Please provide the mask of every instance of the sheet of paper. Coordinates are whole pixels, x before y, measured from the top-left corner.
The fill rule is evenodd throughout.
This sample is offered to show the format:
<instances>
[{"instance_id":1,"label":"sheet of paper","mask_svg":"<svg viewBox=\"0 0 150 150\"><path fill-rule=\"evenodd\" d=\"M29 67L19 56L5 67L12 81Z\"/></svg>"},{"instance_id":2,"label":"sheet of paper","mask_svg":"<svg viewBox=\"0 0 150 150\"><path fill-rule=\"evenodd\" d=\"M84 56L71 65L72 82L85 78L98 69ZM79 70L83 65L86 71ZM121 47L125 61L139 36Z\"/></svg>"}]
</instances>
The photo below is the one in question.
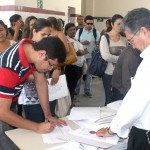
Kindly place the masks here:
<instances>
[{"instance_id":1,"label":"sheet of paper","mask_svg":"<svg viewBox=\"0 0 150 150\"><path fill-rule=\"evenodd\" d=\"M100 107L73 107L71 110L69 118L69 120L80 120L95 119L100 118Z\"/></svg>"},{"instance_id":2,"label":"sheet of paper","mask_svg":"<svg viewBox=\"0 0 150 150\"><path fill-rule=\"evenodd\" d=\"M54 130L51 132L46 134L42 134L43 142L45 143L49 143L53 144L56 143L60 143L65 142L63 141L68 139L66 138L65 138L67 133L72 130L71 129L69 126L65 126L61 127L56 126ZM58 137L60 136L64 137L64 140L62 140Z\"/></svg>"},{"instance_id":3,"label":"sheet of paper","mask_svg":"<svg viewBox=\"0 0 150 150\"><path fill-rule=\"evenodd\" d=\"M94 124L96 125L92 124L94 125L87 125L85 128L85 126L82 128L80 128L74 131L70 131L69 134L70 135L74 135L73 138L74 136L73 140L77 140L75 141L80 142L78 139L81 139L81 141L82 142L85 142L85 144L92 144L90 145L96 146L97 146L98 142L108 143L109 144L116 145L118 143L119 139L120 138L116 135L115 135L111 137L97 137L96 134L91 134L90 131L95 131L95 132L99 129L103 127L107 127L111 125L109 124L98 125ZM95 141L96 144L97 145L93 145L94 144ZM94 141L94 142L92 142L90 141ZM84 138L84 141L82 141L83 140ZM98 145L101 146L103 145Z\"/></svg>"},{"instance_id":4,"label":"sheet of paper","mask_svg":"<svg viewBox=\"0 0 150 150\"><path fill-rule=\"evenodd\" d=\"M49 101L51 101L64 97L68 95L68 89L66 81L66 77L65 75L61 75L59 78L59 79L57 84L52 86L50 83L51 82L51 78L49 79L47 79L49 83L48 88L49 94L48 92L49 96ZM39 101L32 98L29 100L25 95L25 91L23 87L21 94L18 99L18 103L21 104L26 105L39 104Z\"/></svg>"},{"instance_id":5,"label":"sheet of paper","mask_svg":"<svg viewBox=\"0 0 150 150\"><path fill-rule=\"evenodd\" d=\"M118 110L120 107L122 103L122 100L120 100L107 104L107 107L112 109L118 111Z\"/></svg>"},{"instance_id":6,"label":"sheet of paper","mask_svg":"<svg viewBox=\"0 0 150 150\"><path fill-rule=\"evenodd\" d=\"M49 96L49 100L52 101L56 99L58 99L64 97L68 95L68 89L66 80L66 76L65 75L61 75L59 78L58 83L52 86L50 83L51 81L51 77L49 80L48 78L49 86L48 84Z\"/></svg>"},{"instance_id":7,"label":"sheet of paper","mask_svg":"<svg viewBox=\"0 0 150 150\"><path fill-rule=\"evenodd\" d=\"M101 107L101 113L100 118L102 118L110 116L116 115L117 111L109 108L107 107Z\"/></svg>"},{"instance_id":8,"label":"sheet of paper","mask_svg":"<svg viewBox=\"0 0 150 150\"><path fill-rule=\"evenodd\" d=\"M46 149L47 150L97 150L97 147L91 146L85 144L81 144L77 142L69 142L61 145Z\"/></svg>"}]
</instances>

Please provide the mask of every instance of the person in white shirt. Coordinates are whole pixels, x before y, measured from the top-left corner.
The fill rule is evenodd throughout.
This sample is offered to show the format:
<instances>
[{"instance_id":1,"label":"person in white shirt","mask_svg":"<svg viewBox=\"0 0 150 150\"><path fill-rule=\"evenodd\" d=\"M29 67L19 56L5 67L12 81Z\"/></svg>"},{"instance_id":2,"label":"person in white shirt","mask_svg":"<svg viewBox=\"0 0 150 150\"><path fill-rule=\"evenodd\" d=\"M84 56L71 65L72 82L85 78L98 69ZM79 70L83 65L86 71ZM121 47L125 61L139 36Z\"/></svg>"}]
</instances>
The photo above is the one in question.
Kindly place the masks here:
<instances>
[{"instance_id":1,"label":"person in white shirt","mask_svg":"<svg viewBox=\"0 0 150 150\"><path fill-rule=\"evenodd\" d=\"M65 72L68 86L71 97L72 102L74 103L72 103L74 106L75 102L74 95L74 91L78 81L81 77L83 64L85 60L85 56L84 55L88 54L88 50L86 48L84 49L83 45L77 40L75 38L76 31L75 24L73 23L68 23L67 25L66 23L65 30L65 34L67 38L70 43L73 43L75 51L76 51L77 59L78 60L74 63L66 66L65 68Z\"/></svg>"},{"instance_id":2,"label":"person in white shirt","mask_svg":"<svg viewBox=\"0 0 150 150\"><path fill-rule=\"evenodd\" d=\"M132 79L132 84L130 89L123 100L122 106L120 108L116 116L112 121L109 128L103 128L97 131L97 136L101 136L104 137L116 134L120 137L127 138L129 134L128 146L127 150L150 150L150 91L149 93L150 85L150 68L149 70L150 62L150 12L148 9L142 8L138 8L131 11L127 14L123 20L123 24L122 27L124 32L125 30L126 38L127 38L129 43L135 48L139 49L142 53L140 55L143 59L136 72L134 79Z\"/></svg>"},{"instance_id":3,"label":"person in white shirt","mask_svg":"<svg viewBox=\"0 0 150 150\"><path fill-rule=\"evenodd\" d=\"M108 62L104 75L102 77L103 84L104 88L105 96L105 105L109 104L109 103L113 102L112 97L112 90L111 81L113 72L115 68L115 66L118 60L119 56L124 49L127 45L127 43L126 38L120 35L121 30L121 26L120 26L122 22L123 18L120 14L114 14L111 20L112 25L112 29L111 31L107 33L109 37L109 44L108 42L105 35L102 35L101 38L100 43L99 45L101 54L103 59Z\"/></svg>"}]
</instances>

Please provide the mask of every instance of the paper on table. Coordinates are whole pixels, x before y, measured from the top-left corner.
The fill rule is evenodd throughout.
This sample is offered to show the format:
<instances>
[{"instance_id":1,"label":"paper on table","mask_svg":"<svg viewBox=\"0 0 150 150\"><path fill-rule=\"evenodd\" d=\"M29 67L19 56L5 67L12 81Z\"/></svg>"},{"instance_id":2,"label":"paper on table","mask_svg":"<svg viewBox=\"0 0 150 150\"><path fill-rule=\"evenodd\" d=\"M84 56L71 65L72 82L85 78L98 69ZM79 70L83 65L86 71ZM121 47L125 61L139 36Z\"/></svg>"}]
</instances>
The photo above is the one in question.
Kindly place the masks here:
<instances>
[{"instance_id":1,"label":"paper on table","mask_svg":"<svg viewBox=\"0 0 150 150\"><path fill-rule=\"evenodd\" d=\"M95 119L100 118L100 107L73 107L71 110L69 118L69 120L80 120Z\"/></svg>"},{"instance_id":2,"label":"paper on table","mask_svg":"<svg viewBox=\"0 0 150 150\"><path fill-rule=\"evenodd\" d=\"M48 86L49 96L49 100L52 101L56 99L58 99L64 97L68 95L68 90L66 80L66 76L65 75L61 75L59 78L58 82L56 83L58 84L53 85L49 84L51 83L51 79L52 78L48 79L49 85Z\"/></svg>"},{"instance_id":3,"label":"paper on table","mask_svg":"<svg viewBox=\"0 0 150 150\"><path fill-rule=\"evenodd\" d=\"M60 143L64 142L64 141L66 138L65 137L68 132L72 130L71 129L69 126L65 126L61 127L56 126L54 130L51 132L46 134L42 134L43 142L46 143L50 143L52 144L56 143ZM60 140L58 137L60 136L63 136L64 138L64 140Z\"/></svg>"},{"instance_id":4,"label":"paper on table","mask_svg":"<svg viewBox=\"0 0 150 150\"><path fill-rule=\"evenodd\" d=\"M61 145L46 149L47 150L97 150L97 148L96 147L83 144L82 144L75 142L69 142Z\"/></svg>"},{"instance_id":5,"label":"paper on table","mask_svg":"<svg viewBox=\"0 0 150 150\"><path fill-rule=\"evenodd\" d=\"M122 103L122 100L120 100L107 104L107 107L112 109L118 111L118 110L120 107Z\"/></svg>"}]
</instances>

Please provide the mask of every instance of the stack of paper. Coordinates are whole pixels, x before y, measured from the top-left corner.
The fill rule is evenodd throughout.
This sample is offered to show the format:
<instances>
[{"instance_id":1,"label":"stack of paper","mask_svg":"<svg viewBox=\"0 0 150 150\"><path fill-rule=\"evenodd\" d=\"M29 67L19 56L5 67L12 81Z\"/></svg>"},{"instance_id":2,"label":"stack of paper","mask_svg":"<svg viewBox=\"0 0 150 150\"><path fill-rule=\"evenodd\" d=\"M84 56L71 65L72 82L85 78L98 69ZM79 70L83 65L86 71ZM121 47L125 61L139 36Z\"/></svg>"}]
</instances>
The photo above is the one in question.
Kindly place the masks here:
<instances>
[{"instance_id":1,"label":"stack of paper","mask_svg":"<svg viewBox=\"0 0 150 150\"><path fill-rule=\"evenodd\" d=\"M122 103L122 100L120 100L107 104L107 107L114 110L118 111L118 110L120 107Z\"/></svg>"},{"instance_id":2,"label":"stack of paper","mask_svg":"<svg viewBox=\"0 0 150 150\"><path fill-rule=\"evenodd\" d=\"M64 142L64 140L67 141L68 139L69 138L65 135L70 131L71 131L71 128L69 126L65 126L61 127L56 126L54 130L51 132L46 134L42 134L43 142L45 143L49 143L53 144L56 143L60 143ZM61 139L58 137L63 137L63 140Z\"/></svg>"},{"instance_id":3,"label":"stack of paper","mask_svg":"<svg viewBox=\"0 0 150 150\"><path fill-rule=\"evenodd\" d=\"M76 142L69 142L61 145L46 149L47 150L97 150L97 148L92 146L87 145L78 143Z\"/></svg>"},{"instance_id":4,"label":"stack of paper","mask_svg":"<svg viewBox=\"0 0 150 150\"><path fill-rule=\"evenodd\" d=\"M100 107L73 107L71 110L69 118L69 120L85 120L96 119L100 118Z\"/></svg>"}]
</instances>

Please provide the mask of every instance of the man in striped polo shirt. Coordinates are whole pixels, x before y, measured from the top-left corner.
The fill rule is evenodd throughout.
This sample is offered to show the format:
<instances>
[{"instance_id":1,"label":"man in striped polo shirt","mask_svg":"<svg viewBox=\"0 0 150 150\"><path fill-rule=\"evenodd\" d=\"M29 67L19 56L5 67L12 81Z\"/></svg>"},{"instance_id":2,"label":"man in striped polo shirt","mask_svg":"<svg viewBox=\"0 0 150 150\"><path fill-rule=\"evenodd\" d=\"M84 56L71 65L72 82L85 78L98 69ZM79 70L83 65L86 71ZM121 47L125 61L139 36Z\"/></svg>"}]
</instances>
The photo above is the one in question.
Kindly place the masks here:
<instances>
[{"instance_id":1,"label":"man in striped polo shirt","mask_svg":"<svg viewBox=\"0 0 150 150\"><path fill-rule=\"evenodd\" d=\"M12 46L3 53L1 54L0 61L0 147L4 149L11 150L17 149L13 143L7 138L4 132L8 130L12 129L12 126L26 129L34 131L40 133L46 133L52 131L56 125L66 125L66 122L55 118L51 116L49 105L47 81L44 77L43 73L56 67L58 63L64 63L66 56L66 51L63 43L56 37L47 37L38 42L34 43L29 39L24 39L18 42ZM25 81L31 73L33 73L40 102L46 119L49 121L40 123L33 122L26 119L16 114L16 104L22 88Z\"/></svg>"}]
</instances>

